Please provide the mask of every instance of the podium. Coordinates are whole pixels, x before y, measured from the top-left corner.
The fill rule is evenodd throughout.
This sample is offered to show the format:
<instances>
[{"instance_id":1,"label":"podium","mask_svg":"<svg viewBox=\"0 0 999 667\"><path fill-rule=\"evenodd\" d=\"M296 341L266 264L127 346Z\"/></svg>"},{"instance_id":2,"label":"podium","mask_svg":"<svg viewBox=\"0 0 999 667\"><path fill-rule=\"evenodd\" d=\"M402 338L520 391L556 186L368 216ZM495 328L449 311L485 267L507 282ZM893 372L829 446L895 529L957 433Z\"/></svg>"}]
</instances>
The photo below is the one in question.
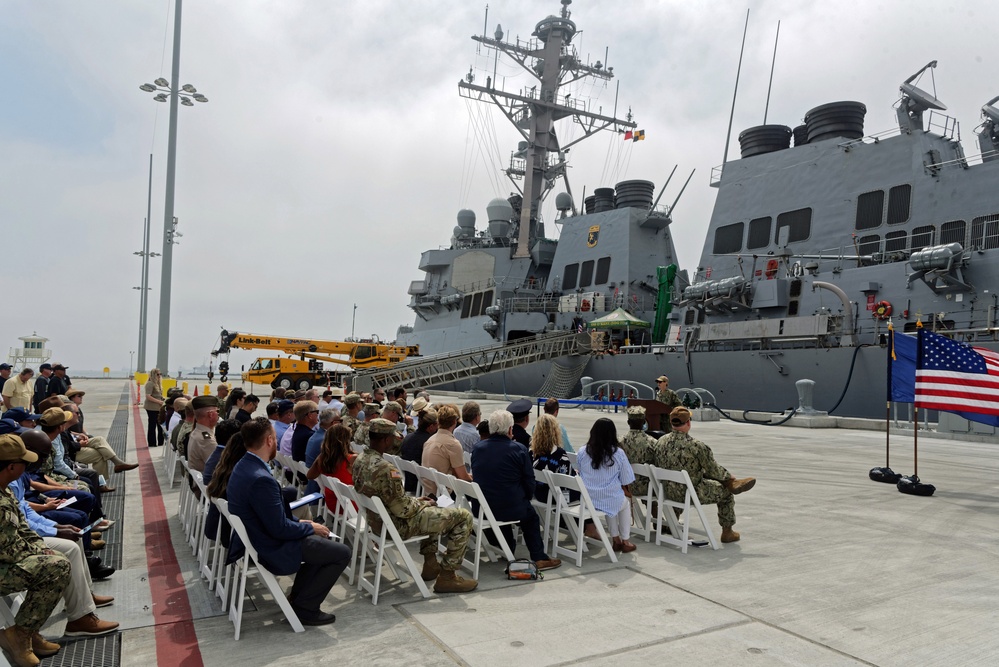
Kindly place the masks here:
<instances>
[{"instance_id":1,"label":"podium","mask_svg":"<svg viewBox=\"0 0 999 667\"><path fill-rule=\"evenodd\" d=\"M646 412L646 419L649 431L663 431L662 424L662 418L668 419L671 409L668 405L657 400L639 399L628 398L627 401L627 407L636 406L640 406L645 408Z\"/></svg>"}]
</instances>

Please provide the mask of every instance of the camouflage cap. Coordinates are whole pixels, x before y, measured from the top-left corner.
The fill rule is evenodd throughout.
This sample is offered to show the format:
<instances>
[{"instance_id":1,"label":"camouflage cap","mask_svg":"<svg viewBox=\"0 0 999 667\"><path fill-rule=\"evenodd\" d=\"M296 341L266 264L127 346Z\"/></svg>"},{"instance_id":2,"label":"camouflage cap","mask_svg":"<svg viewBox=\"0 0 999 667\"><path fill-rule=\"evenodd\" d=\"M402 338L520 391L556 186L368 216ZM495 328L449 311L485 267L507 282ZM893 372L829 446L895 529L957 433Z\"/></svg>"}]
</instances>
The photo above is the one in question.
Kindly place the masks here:
<instances>
[{"instance_id":1,"label":"camouflage cap","mask_svg":"<svg viewBox=\"0 0 999 667\"><path fill-rule=\"evenodd\" d=\"M685 407L680 406L673 409L670 414L670 420L672 424L678 425L682 425L690 421L691 417L691 411Z\"/></svg>"},{"instance_id":2,"label":"camouflage cap","mask_svg":"<svg viewBox=\"0 0 999 667\"><path fill-rule=\"evenodd\" d=\"M371 421L369 425L369 435L390 435L396 433L396 425L391 421L379 418Z\"/></svg>"},{"instance_id":3,"label":"camouflage cap","mask_svg":"<svg viewBox=\"0 0 999 667\"><path fill-rule=\"evenodd\" d=\"M629 419L633 417L645 419L646 415L646 409L642 406L629 406L626 410Z\"/></svg>"},{"instance_id":4,"label":"camouflage cap","mask_svg":"<svg viewBox=\"0 0 999 667\"><path fill-rule=\"evenodd\" d=\"M381 406L376 403L366 403L364 406L364 411L366 418L372 414L377 415L381 413Z\"/></svg>"},{"instance_id":5,"label":"camouflage cap","mask_svg":"<svg viewBox=\"0 0 999 667\"><path fill-rule=\"evenodd\" d=\"M356 405L361 402L361 398L359 394L352 392L346 396L343 400L343 402L346 406L351 407Z\"/></svg>"},{"instance_id":6,"label":"camouflage cap","mask_svg":"<svg viewBox=\"0 0 999 667\"><path fill-rule=\"evenodd\" d=\"M669 383L669 380L667 376L663 375L662 375L658 377L656 381L657 383L662 382Z\"/></svg>"},{"instance_id":7,"label":"camouflage cap","mask_svg":"<svg viewBox=\"0 0 999 667\"><path fill-rule=\"evenodd\" d=\"M401 416L403 413L403 409L399 403L392 401L387 401L385 405L382 409L382 413L389 412L393 412Z\"/></svg>"}]
</instances>

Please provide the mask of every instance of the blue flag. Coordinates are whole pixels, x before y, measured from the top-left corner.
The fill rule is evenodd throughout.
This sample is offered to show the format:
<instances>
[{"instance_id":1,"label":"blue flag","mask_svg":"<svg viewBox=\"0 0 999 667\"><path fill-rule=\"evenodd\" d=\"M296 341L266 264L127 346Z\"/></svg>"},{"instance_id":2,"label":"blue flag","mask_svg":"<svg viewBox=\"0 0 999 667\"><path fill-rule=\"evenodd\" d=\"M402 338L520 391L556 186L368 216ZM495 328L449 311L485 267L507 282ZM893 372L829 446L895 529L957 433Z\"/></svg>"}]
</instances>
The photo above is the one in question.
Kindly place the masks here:
<instances>
[{"instance_id":1,"label":"blue flag","mask_svg":"<svg viewBox=\"0 0 999 667\"><path fill-rule=\"evenodd\" d=\"M893 330L890 334L890 342L888 354L889 381L889 400L894 402L913 403L915 399L916 366L917 358L917 340L915 336L904 334L897 334Z\"/></svg>"}]
</instances>

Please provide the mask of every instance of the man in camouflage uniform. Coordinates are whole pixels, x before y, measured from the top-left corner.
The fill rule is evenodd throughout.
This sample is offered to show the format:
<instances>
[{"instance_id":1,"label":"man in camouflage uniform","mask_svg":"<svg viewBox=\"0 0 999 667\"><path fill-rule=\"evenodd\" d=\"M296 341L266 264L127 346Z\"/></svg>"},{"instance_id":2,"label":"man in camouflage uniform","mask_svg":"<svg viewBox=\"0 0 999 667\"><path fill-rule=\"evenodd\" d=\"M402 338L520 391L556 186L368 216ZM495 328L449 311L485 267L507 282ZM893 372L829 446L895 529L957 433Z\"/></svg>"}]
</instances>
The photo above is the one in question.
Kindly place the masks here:
<instances>
[{"instance_id":1,"label":"man in camouflage uniform","mask_svg":"<svg viewBox=\"0 0 999 667\"><path fill-rule=\"evenodd\" d=\"M356 393L350 393L344 399L345 413L342 413L342 425L350 429L352 436L356 433L362 422L357 417L363 406L360 395Z\"/></svg>"},{"instance_id":2,"label":"man in camouflage uniform","mask_svg":"<svg viewBox=\"0 0 999 667\"><path fill-rule=\"evenodd\" d=\"M673 432L659 439L654 446L654 465L669 470L686 470L690 478L701 504L717 504L719 524L723 527L721 542L734 542L740 540L740 534L732 529L736 521L734 509L734 495L750 490L757 483L754 478L736 479L723 467L715 462L711 448L705 444L689 436L691 412L687 408L679 407L671 411L670 418ZM667 497L674 502L685 502L686 486L673 482L665 482L664 489Z\"/></svg>"},{"instance_id":3,"label":"man in camouflage uniform","mask_svg":"<svg viewBox=\"0 0 999 667\"><path fill-rule=\"evenodd\" d=\"M403 434L400 430L400 422L405 428L404 415L404 411L398 402L392 401L386 401L385 405L382 409L380 417L396 425L395 444L389 449L388 453L394 456L400 456L402 447Z\"/></svg>"},{"instance_id":4,"label":"man in camouflage uniform","mask_svg":"<svg viewBox=\"0 0 999 667\"><path fill-rule=\"evenodd\" d=\"M383 458L382 454L395 445L396 425L387 420L375 419L369 425L370 445L355 461L352 472L355 490L368 497L379 497L392 517L393 523L404 540L416 535L428 535L420 544L420 551L425 558L421 577L426 581L436 580L433 590L438 593L467 592L476 588L477 580L461 578L456 572L460 568L473 525L473 518L468 510L454 507L438 508L433 498L416 498L406 495L403 485L403 477L398 469ZM440 563L437 559L437 545L442 534L447 540L447 549ZM380 518L369 514L368 519L375 530L381 530Z\"/></svg>"},{"instance_id":5,"label":"man in camouflage uniform","mask_svg":"<svg viewBox=\"0 0 999 667\"><path fill-rule=\"evenodd\" d=\"M660 430L668 433L671 431L670 418L669 416L672 410L683 405L677 394L673 390L669 389L669 380L667 376L662 375L657 378L657 387L656 400L667 405L668 411L660 415Z\"/></svg>"},{"instance_id":6,"label":"man in camouflage uniform","mask_svg":"<svg viewBox=\"0 0 999 667\"><path fill-rule=\"evenodd\" d=\"M70 581L70 562L66 557L46 547L44 540L29 527L17 500L8 485L24 473L27 465L38 460L37 455L27 450L19 436L4 433L0 438L0 595L27 591L25 598L16 615L15 624L0 631L0 645L9 652L19 667L35 667L41 663L35 651L44 657L59 651L59 645L45 640L38 632L52 612Z\"/></svg>"},{"instance_id":7,"label":"man in camouflage uniform","mask_svg":"<svg viewBox=\"0 0 999 667\"><path fill-rule=\"evenodd\" d=\"M643 427L646 422L646 411L644 407L638 406L627 407L627 415L629 430L621 439L619 444L632 464L645 464L654 463L653 448L655 440L644 432ZM643 476L636 476L636 480L629 487L633 497L643 498L647 494L649 482L648 478Z\"/></svg>"},{"instance_id":8,"label":"man in camouflage uniform","mask_svg":"<svg viewBox=\"0 0 999 667\"><path fill-rule=\"evenodd\" d=\"M218 406L219 412L223 419L228 417L228 415L223 415L223 413L229 392L229 387L224 383L219 383L216 389L216 399Z\"/></svg>"},{"instance_id":9,"label":"man in camouflage uniform","mask_svg":"<svg viewBox=\"0 0 999 667\"><path fill-rule=\"evenodd\" d=\"M379 417L381 410L380 405L373 403L368 403L364 405L365 422L359 424L357 428L354 432L353 442L359 444L366 446L370 445L369 430L370 422Z\"/></svg>"}]
</instances>

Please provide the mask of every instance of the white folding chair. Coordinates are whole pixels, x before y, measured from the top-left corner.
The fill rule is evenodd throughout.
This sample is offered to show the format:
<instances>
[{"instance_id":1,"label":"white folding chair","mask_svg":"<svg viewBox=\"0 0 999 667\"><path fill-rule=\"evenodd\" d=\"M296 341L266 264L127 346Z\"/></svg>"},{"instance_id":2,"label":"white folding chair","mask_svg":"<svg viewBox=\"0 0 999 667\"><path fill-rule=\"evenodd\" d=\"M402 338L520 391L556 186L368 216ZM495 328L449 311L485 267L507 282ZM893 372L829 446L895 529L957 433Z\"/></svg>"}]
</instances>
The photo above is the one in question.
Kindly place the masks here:
<instances>
[{"instance_id":1,"label":"white folding chair","mask_svg":"<svg viewBox=\"0 0 999 667\"><path fill-rule=\"evenodd\" d=\"M550 488L556 492L556 516L566 523L570 537L575 541L575 549L569 549L559 546L559 534L557 526L553 533L555 555L563 554L574 558L577 566L582 567L582 555L586 547L586 538L584 534L584 524L587 519L591 519L599 534L599 542L603 544L611 561L616 563L617 559L610 540L601 520L606 514L595 509L587 491L579 477L549 472L549 477L551 481ZM579 502L569 504L567 492L578 492L580 496Z\"/></svg>"},{"instance_id":2,"label":"white folding chair","mask_svg":"<svg viewBox=\"0 0 999 667\"><path fill-rule=\"evenodd\" d=\"M239 563L226 564L228 557L228 549L217 550L213 560L213 568L216 572L216 582L215 591L222 603L222 610L228 613L232 600L232 590L235 584ZM219 526L216 532L218 542L221 546L222 531L224 522L228 522L231 531L231 514L229 513L227 499L214 499L212 501L219 510L220 516Z\"/></svg>"},{"instance_id":3,"label":"white folding chair","mask_svg":"<svg viewBox=\"0 0 999 667\"><path fill-rule=\"evenodd\" d=\"M412 474L417 480L417 486L414 496L418 498L423 496L424 492L423 483L418 470L419 466L413 461L406 460L398 457L395 466L404 473Z\"/></svg>"},{"instance_id":4,"label":"white folding chair","mask_svg":"<svg viewBox=\"0 0 999 667\"><path fill-rule=\"evenodd\" d=\"M189 481L191 470L186 459L180 459L183 472L181 480L181 488L178 495L178 516L185 531L186 536L196 499L193 492L193 484Z\"/></svg>"},{"instance_id":5,"label":"white folding chair","mask_svg":"<svg viewBox=\"0 0 999 667\"><path fill-rule=\"evenodd\" d=\"M173 488L175 483L176 471L179 454L169 443L166 443L163 459L164 469L171 488Z\"/></svg>"},{"instance_id":6,"label":"white folding chair","mask_svg":"<svg viewBox=\"0 0 999 667\"><path fill-rule=\"evenodd\" d=\"M463 558L463 566L470 570L474 580L479 578L480 556L484 549L486 557L491 561L497 558L495 548L487 542L485 530L491 530L499 543L503 556L509 561L514 560L513 552L502 534L500 527L506 525L515 525L519 521L498 521L495 516L477 483L470 482L451 476L451 488L462 502L457 503L467 508L473 515L472 549L472 559Z\"/></svg>"},{"instance_id":7,"label":"white folding chair","mask_svg":"<svg viewBox=\"0 0 999 667\"><path fill-rule=\"evenodd\" d=\"M277 580L275 575L259 562L258 554L250 542L244 524L236 514L230 514L229 519L231 526L244 545L245 553L237 565L237 578L234 582L235 586L233 603L229 611L229 617L235 627L235 640L239 640L247 577L253 573L265 584L270 593L281 609L292 628L296 632L304 632L304 627L291 605Z\"/></svg>"},{"instance_id":8,"label":"white folding chair","mask_svg":"<svg viewBox=\"0 0 999 667\"><path fill-rule=\"evenodd\" d=\"M0 596L0 620L4 628L16 625L16 616L25 598L25 591L23 591Z\"/></svg>"},{"instance_id":9,"label":"white folding chair","mask_svg":"<svg viewBox=\"0 0 999 667\"><path fill-rule=\"evenodd\" d=\"M463 450L462 454L466 469L471 470L471 453L467 451Z\"/></svg>"},{"instance_id":10,"label":"white folding chair","mask_svg":"<svg viewBox=\"0 0 999 667\"><path fill-rule=\"evenodd\" d=\"M436 487L435 471L433 469L417 464L417 477L420 481L423 491L423 495L440 495L435 491L431 494L430 487Z\"/></svg>"},{"instance_id":11,"label":"white folding chair","mask_svg":"<svg viewBox=\"0 0 999 667\"><path fill-rule=\"evenodd\" d=\"M655 528L655 520L652 514L653 501L656 494L656 487L657 483L650 472L648 464L633 463L632 468L637 478L642 477L649 479L646 494L640 497L633 495L631 501L635 526L635 532L641 535L646 542L650 542Z\"/></svg>"},{"instance_id":12,"label":"white folding chair","mask_svg":"<svg viewBox=\"0 0 999 667\"><path fill-rule=\"evenodd\" d=\"M354 453L359 454L363 453L365 447L363 444L355 443L351 443L351 448Z\"/></svg>"},{"instance_id":13,"label":"white folding chair","mask_svg":"<svg viewBox=\"0 0 999 667\"><path fill-rule=\"evenodd\" d=\"M381 527L379 531L374 530L370 520L364 521L365 531L362 538L367 548L360 550L360 556L358 586L372 595L372 603L376 605L379 597L383 564L387 562L385 556L387 550L393 548L397 551L403 565L413 579L424 598L430 598L430 592L421 576L421 568L418 568L408 550L406 545L426 539L427 535L419 535L403 540L380 498L366 496L359 492L355 492L354 496L360 507L380 519ZM371 546L374 552L374 574L371 582L366 578L365 572L368 550L367 546Z\"/></svg>"},{"instance_id":14,"label":"white folding chair","mask_svg":"<svg viewBox=\"0 0 999 667\"><path fill-rule=\"evenodd\" d=\"M571 463L572 469L578 472L577 458L578 454L575 452L566 452L567 457Z\"/></svg>"},{"instance_id":15,"label":"white folding chair","mask_svg":"<svg viewBox=\"0 0 999 667\"><path fill-rule=\"evenodd\" d=\"M207 517L208 506L210 502L201 472L191 470L191 479L198 493L192 492L192 508L187 531L187 539L194 555L200 561L200 549L202 540L204 524Z\"/></svg>"},{"instance_id":16,"label":"white folding chair","mask_svg":"<svg viewBox=\"0 0 999 667\"><path fill-rule=\"evenodd\" d=\"M223 518L216 499L209 498L209 513L213 506L220 514L214 536L209 538L207 532L203 530L202 546L199 552L199 565L201 574L205 578L209 591L216 590L228 550L223 546L221 538L222 534ZM207 530L207 513L205 524Z\"/></svg>"},{"instance_id":17,"label":"white folding chair","mask_svg":"<svg viewBox=\"0 0 999 667\"><path fill-rule=\"evenodd\" d=\"M547 553L549 545L552 540L552 525L557 531L558 523L556 519L553 525L553 520L555 513L556 502L554 496L555 491L552 489L549 477L550 471L546 469L542 470L535 469L534 473L536 484L543 484L548 486L547 500L542 502L533 497L531 501L532 505L538 513L542 524L542 530L543 548Z\"/></svg>"},{"instance_id":18,"label":"white folding chair","mask_svg":"<svg viewBox=\"0 0 999 667\"><path fill-rule=\"evenodd\" d=\"M689 475L686 470L674 471L649 465L650 471L656 481L656 494L659 505L658 518L656 526L656 544L667 543L681 548L682 553L686 554L691 542L689 535L691 520L691 508L697 514L709 542L713 550L721 549L720 544L709 525ZM666 494L666 482L672 482L686 486L684 502L676 502L669 499ZM662 535L662 522L665 515L671 534ZM682 522L678 520L674 509L680 509L683 518Z\"/></svg>"},{"instance_id":19,"label":"white folding chair","mask_svg":"<svg viewBox=\"0 0 999 667\"><path fill-rule=\"evenodd\" d=\"M349 585L354 585L359 557L359 547L364 540L365 520L363 513L358 512L354 488L335 478L320 475L319 479L321 487L331 489L337 498L337 505L334 511L327 513L333 517L333 531L339 541L346 544L349 539L352 551L350 563L345 570Z\"/></svg>"}]
</instances>

